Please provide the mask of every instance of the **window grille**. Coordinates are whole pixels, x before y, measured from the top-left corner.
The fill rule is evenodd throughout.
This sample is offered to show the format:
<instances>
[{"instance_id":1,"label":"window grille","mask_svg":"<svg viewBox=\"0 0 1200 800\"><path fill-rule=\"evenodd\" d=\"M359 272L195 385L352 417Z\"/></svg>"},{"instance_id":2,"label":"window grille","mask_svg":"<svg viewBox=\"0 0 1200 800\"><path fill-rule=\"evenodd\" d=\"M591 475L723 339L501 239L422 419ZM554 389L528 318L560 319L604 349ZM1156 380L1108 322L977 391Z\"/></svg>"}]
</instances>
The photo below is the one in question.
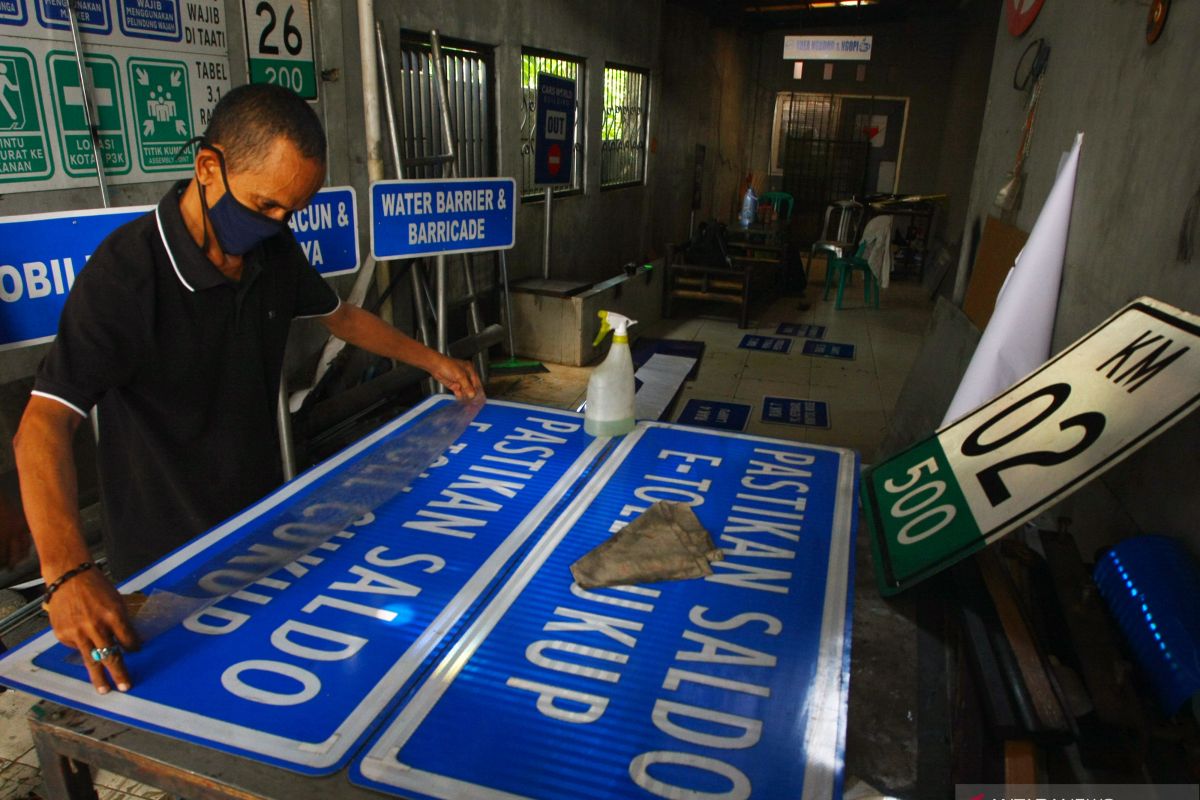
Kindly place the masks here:
<instances>
[{"instance_id":1,"label":"window grille","mask_svg":"<svg viewBox=\"0 0 1200 800\"><path fill-rule=\"evenodd\" d=\"M648 119L648 72L635 68L606 65L604 73L604 102L601 150L601 188L612 188L645 183L647 125Z\"/></svg>"},{"instance_id":2,"label":"window grille","mask_svg":"<svg viewBox=\"0 0 1200 800\"><path fill-rule=\"evenodd\" d=\"M537 98L537 77L540 72L576 81L575 121L571 178L569 183L553 186L553 194L558 195L579 192L583 189L584 159L583 144L584 124L581 100L585 95L583 60L573 56L525 47L522 51L521 81L522 93L521 151L522 155L521 189L522 199L538 199L544 197L544 188L535 184L535 154Z\"/></svg>"},{"instance_id":3,"label":"window grille","mask_svg":"<svg viewBox=\"0 0 1200 800\"><path fill-rule=\"evenodd\" d=\"M443 40L441 49L447 87L447 101L456 136L456 162L459 177L482 177L495 175L495 132L492 74L492 51L487 46ZM446 153L436 86L432 66L432 53L428 37L407 36L402 40L397 93L402 104L399 132L402 157L406 163ZM425 165L406 167L404 178L443 178L443 164Z\"/></svg>"}]
</instances>

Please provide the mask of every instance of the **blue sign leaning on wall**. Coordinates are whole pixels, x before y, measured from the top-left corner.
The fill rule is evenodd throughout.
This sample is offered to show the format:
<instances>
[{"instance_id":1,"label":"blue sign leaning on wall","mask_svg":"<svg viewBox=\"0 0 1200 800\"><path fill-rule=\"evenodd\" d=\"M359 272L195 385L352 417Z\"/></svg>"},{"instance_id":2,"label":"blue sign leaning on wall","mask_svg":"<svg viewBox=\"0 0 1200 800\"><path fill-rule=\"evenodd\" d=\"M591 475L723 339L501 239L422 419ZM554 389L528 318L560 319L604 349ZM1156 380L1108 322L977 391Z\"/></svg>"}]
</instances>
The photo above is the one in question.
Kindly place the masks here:
<instances>
[{"instance_id":1,"label":"blue sign leaning on wall","mask_svg":"<svg viewBox=\"0 0 1200 800\"><path fill-rule=\"evenodd\" d=\"M371 243L373 256L379 260L463 252L474 252L512 248L515 241L515 181L511 178L456 178L435 180L394 180L374 182L371 186Z\"/></svg>"},{"instance_id":2,"label":"blue sign leaning on wall","mask_svg":"<svg viewBox=\"0 0 1200 800\"><path fill-rule=\"evenodd\" d=\"M66 297L77 275L95 249L111 231L153 209L149 206L39 214L0 218L0 350L42 343L54 339Z\"/></svg>"},{"instance_id":3,"label":"blue sign leaning on wall","mask_svg":"<svg viewBox=\"0 0 1200 800\"><path fill-rule=\"evenodd\" d=\"M847 685L852 546L857 516L853 490L857 480L857 457L850 451L656 423L639 423L562 513L373 743L351 773L351 781L409 796L578 798L681 797L787 798L840 796ZM688 502L725 555L703 579L585 590L572 583L570 565L658 500Z\"/></svg>"},{"instance_id":4,"label":"blue sign leaning on wall","mask_svg":"<svg viewBox=\"0 0 1200 800\"><path fill-rule=\"evenodd\" d=\"M288 224L313 267L324 276L332 276L357 271L360 260L359 256L356 194L352 186L322 188L307 207L293 214Z\"/></svg>"}]
</instances>

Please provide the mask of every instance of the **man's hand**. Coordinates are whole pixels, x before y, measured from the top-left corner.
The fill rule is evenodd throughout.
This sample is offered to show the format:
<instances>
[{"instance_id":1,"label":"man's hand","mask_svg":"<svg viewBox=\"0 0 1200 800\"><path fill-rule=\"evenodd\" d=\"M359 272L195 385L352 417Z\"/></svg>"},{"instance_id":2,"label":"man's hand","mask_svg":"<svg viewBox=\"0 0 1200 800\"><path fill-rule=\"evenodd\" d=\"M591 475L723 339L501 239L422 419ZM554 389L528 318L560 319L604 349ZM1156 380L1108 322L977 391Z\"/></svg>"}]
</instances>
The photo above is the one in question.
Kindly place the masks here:
<instances>
[{"instance_id":1,"label":"man's hand","mask_svg":"<svg viewBox=\"0 0 1200 800\"><path fill-rule=\"evenodd\" d=\"M109 692L112 685L124 693L132 687L130 677L120 651L115 651L99 662L92 658L93 649L120 647L126 650L136 650L140 643L129 619L121 596L103 574L93 568L70 579L59 587L47 604L50 621L56 636L64 645L78 650L94 687L100 695Z\"/></svg>"},{"instance_id":2,"label":"man's hand","mask_svg":"<svg viewBox=\"0 0 1200 800\"><path fill-rule=\"evenodd\" d=\"M483 395L483 388L477 372L471 362L439 355L430 372L433 378L439 382L452 392L458 400L470 400Z\"/></svg>"}]
</instances>

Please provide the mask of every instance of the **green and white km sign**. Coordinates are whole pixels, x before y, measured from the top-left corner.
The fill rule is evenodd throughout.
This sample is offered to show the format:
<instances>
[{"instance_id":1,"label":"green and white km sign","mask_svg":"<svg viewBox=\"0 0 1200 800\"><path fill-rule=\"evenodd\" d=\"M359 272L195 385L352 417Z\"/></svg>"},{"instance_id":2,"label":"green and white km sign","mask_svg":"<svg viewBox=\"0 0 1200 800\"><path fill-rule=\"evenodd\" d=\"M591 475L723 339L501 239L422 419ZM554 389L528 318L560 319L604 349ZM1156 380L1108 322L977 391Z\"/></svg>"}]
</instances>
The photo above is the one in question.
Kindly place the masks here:
<instances>
[{"instance_id":1,"label":"green and white km sign","mask_svg":"<svg viewBox=\"0 0 1200 800\"><path fill-rule=\"evenodd\" d=\"M1122 460L1200 405L1200 318L1150 298L1141 298L1121 310L1009 390L929 438L864 473L860 492L870 530L880 592L892 595L984 548Z\"/></svg>"},{"instance_id":2,"label":"green and white km sign","mask_svg":"<svg viewBox=\"0 0 1200 800\"><path fill-rule=\"evenodd\" d=\"M31 53L23 48L0 46L0 184L44 179L53 175L54 170L44 112L41 103L38 78L35 61Z\"/></svg>"},{"instance_id":3,"label":"green and white km sign","mask_svg":"<svg viewBox=\"0 0 1200 800\"><path fill-rule=\"evenodd\" d=\"M146 172L178 171L192 163L192 154L184 149L193 136L190 115L191 105L186 62L145 58L129 58L127 65L138 145L138 155L141 168Z\"/></svg>"},{"instance_id":4,"label":"green and white km sign","mask_svg":"<svg viewBox=\"0 0 1200 800\"><path fill-rule=\"evenodd\" d=\"M46 57L53 90L53 104L58 125L65 172L72 177L87 177L96 175L94 146L84 110L84 100L77 63L73 52L53 51ZM128 174L131 168L129 140L125 127L126 118L118 64L114 58L104 55L88 55L84 64L91 77L91 98L97 126L100 149L106 174L111 175Z\"/></svg>"},{"instance_id":5,"label":"green and white km sign","mask_svg":"<svg viewBox=\"0 0 1200 800\"><path fill-rule=\"evenodd\" d=\"M313 42L313 33L310 0L243 0L243 4L250 82L275 84L289 88L307 100L317 100L317 81Z\"/></svg>"}]
</instances>

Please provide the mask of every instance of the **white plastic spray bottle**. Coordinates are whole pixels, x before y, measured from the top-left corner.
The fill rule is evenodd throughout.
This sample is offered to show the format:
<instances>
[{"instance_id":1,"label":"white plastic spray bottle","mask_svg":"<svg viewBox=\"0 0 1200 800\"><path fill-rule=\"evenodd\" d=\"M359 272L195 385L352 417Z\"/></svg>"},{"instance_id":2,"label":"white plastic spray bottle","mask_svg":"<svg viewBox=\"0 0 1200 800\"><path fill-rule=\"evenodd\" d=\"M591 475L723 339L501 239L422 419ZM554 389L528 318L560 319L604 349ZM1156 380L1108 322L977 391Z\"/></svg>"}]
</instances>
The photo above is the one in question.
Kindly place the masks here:
<instances>
[{"instance_id":1,"label":"white plastic spray bottle","mask_svg":"<svg viewBox=\"0 0 1200 800\"><path fill-rule=\"evenodd\" d=\"M592 373L589 379L585 415L585 431L592 436L613 436L626 434L634 429L634 373L627 332L627 328L637 322L614 312L598 311L602 326L593 344L598 345L610 330L614 332L612 343L608 356Z\"/></svg>"}]
</instances>

